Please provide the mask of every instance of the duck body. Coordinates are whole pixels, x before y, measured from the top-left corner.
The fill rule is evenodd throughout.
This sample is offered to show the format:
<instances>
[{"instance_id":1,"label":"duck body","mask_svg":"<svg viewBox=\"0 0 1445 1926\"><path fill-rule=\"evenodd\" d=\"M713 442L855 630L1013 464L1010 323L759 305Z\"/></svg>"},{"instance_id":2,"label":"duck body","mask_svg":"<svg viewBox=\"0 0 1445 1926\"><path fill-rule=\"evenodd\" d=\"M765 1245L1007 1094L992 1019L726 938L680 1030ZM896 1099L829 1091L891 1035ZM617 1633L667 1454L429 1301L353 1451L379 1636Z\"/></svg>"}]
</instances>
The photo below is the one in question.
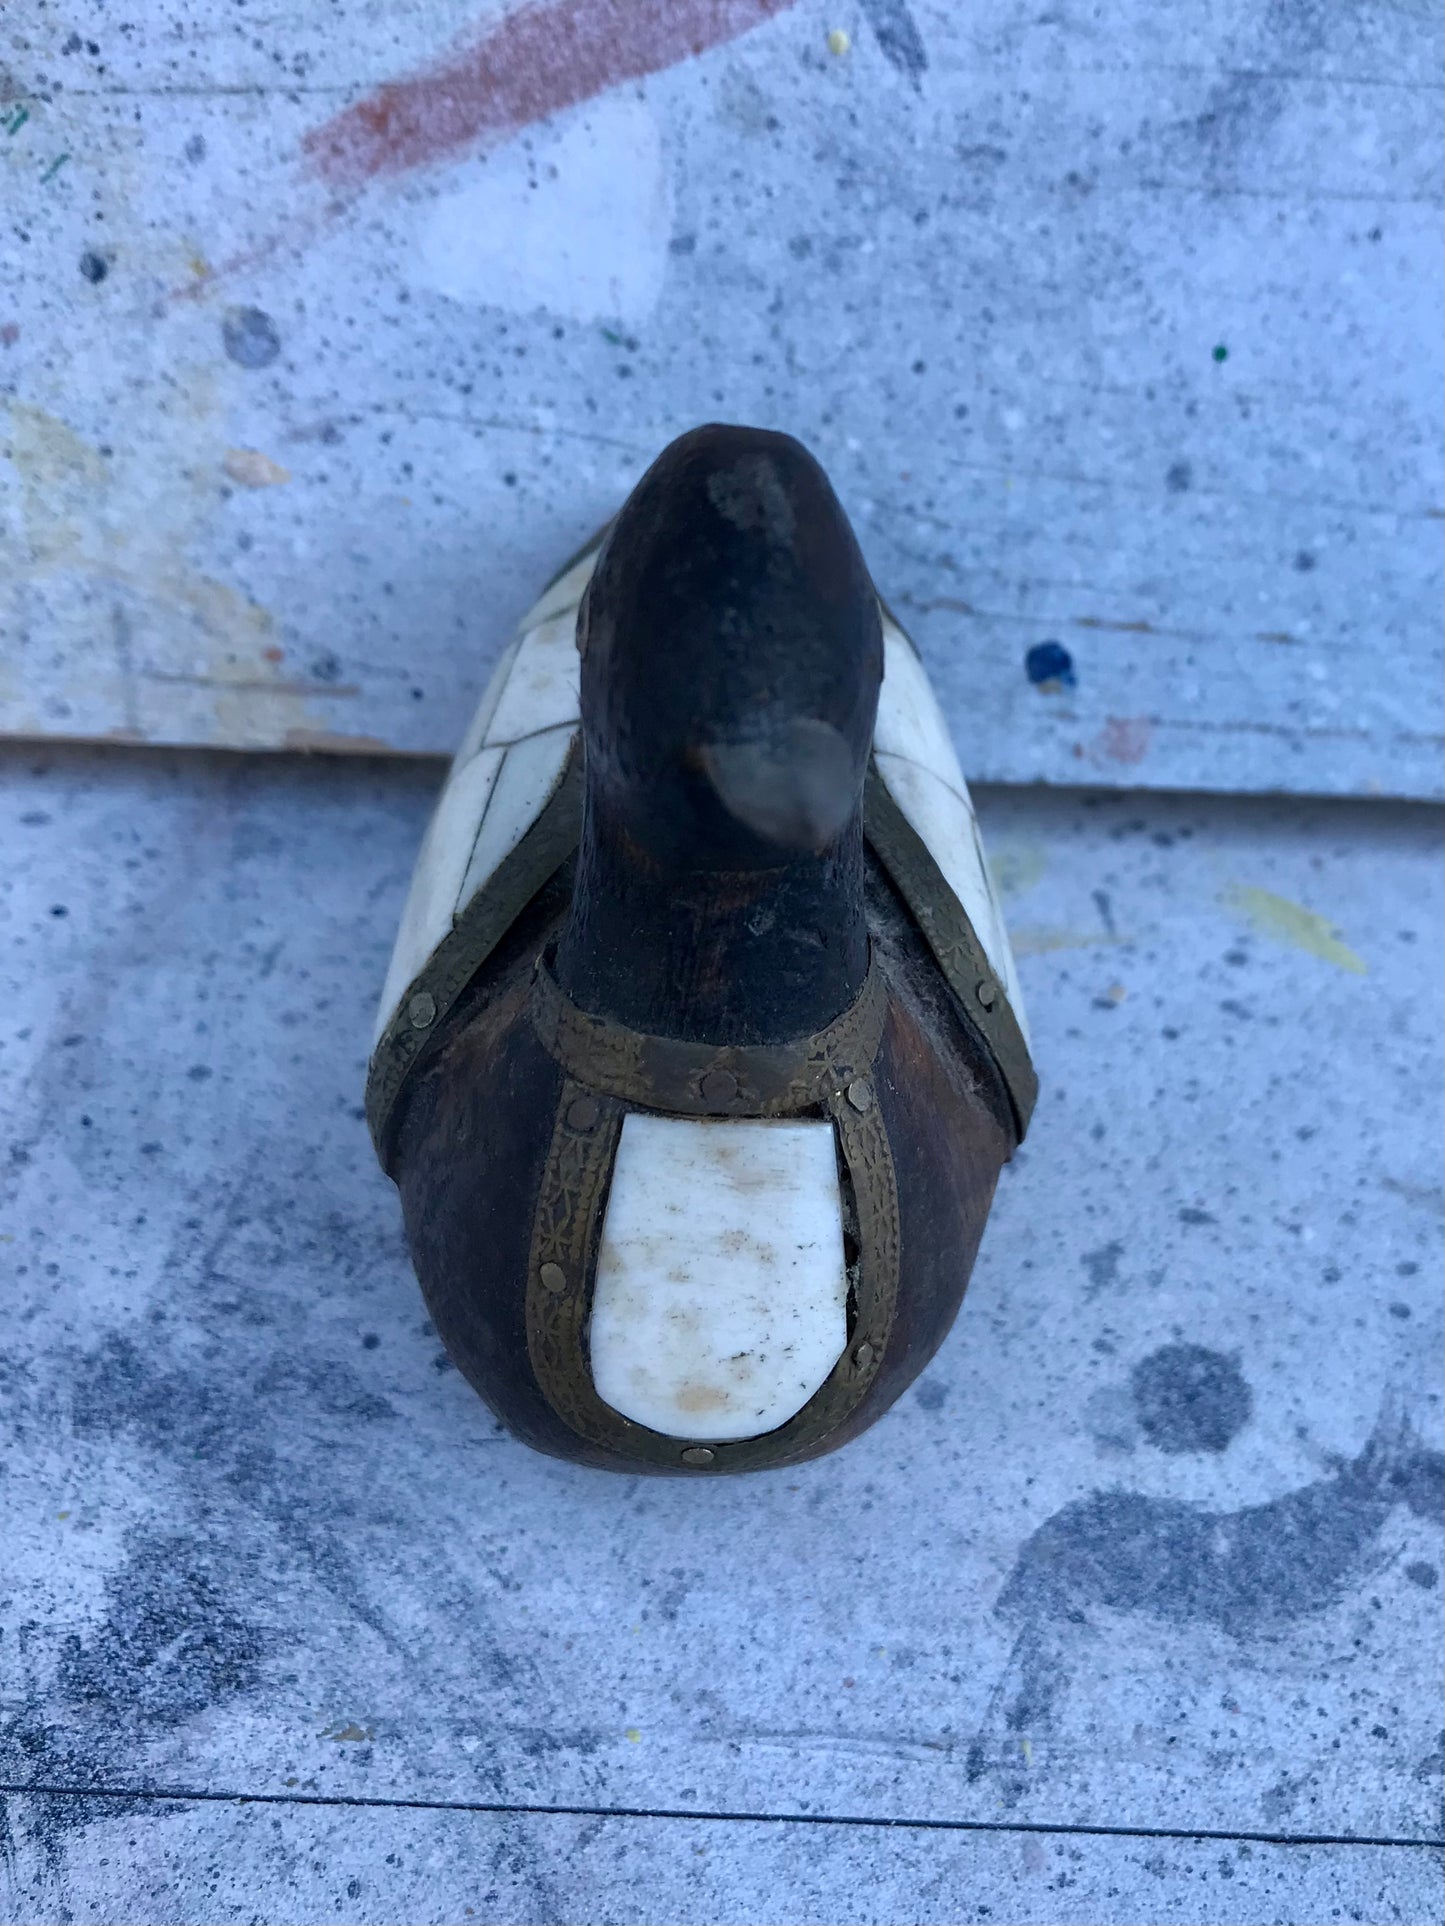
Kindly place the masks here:
<instances>
[{"instance_id":1,"label":"duck body","mask_svg":"<svg viewBox=\"0 0 1445 1926\"><path fill-rule=\"evenodd\" d=\"M459 1368L511 1431L540 1450L602 1468L698 1475L792 1464L837 1447L878 1418L927 1363L957 1315L1001 1167L1021 1138L1036 1091L1012 959L949 735L913 647L881 605L828 480L799 443L764 431L711 427L681 437L650 469L602 539L561 573L525 619L458 754L419 859L382 1002L367 1112L382 1163L398 1184L415 1267L436 1328Z\"/></svg>"}]
</instances>

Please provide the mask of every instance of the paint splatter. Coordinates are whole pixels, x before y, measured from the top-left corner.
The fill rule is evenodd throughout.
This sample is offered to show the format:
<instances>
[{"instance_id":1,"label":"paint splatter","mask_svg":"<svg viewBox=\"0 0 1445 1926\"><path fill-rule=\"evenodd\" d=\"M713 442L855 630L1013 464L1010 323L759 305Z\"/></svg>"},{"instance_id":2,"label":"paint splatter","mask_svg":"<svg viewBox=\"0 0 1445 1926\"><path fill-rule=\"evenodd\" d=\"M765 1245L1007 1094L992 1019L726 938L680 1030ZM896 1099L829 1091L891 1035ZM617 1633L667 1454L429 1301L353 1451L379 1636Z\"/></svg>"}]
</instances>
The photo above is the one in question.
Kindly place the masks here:
<instances>
[{"instance_id":1,"label":"paint splatter","mask_svg":"<svg viewBox=\"0 0 1445 1926\"><path fill-rule=\"evenodd\" d=\"M1114 1240L1081 1256L1081 1262L1089 1280L1084 1292L1085 1300L1091 1299L1101 1291L1109 1288L1116 1282L1121 1261L1124 1255L1124 1246L1120 1240Z\"/></svg>"},{"instance_id":2,"label":"paint splatter","mask_svg":"<svg viewBox=\"0 0 1445 1926\"><path fill-rule=\"evenodd\" d=\"M654 311L665 284L672 224L670 174L656 117L647 102L621 91L490 156L486 166L468 170L455 188L439 195L428 207L410 267L411 279L456 301L532 314L539 308L584 321L604 317L640 324ZM614 344L636 352L636 338L603 328Z\"/></svg>"},{"instance_id":3,"label":"paint splatter","mask_svg":"<svg viewBox=\"0 0 1445 1926\"><path fill-rule=\"evenodd\" d=\"M1215 346L1212 352L1212 358L1216 364L1221 364L1228 360L1229 350L1227 346L1221 343Z\"/></svg>"},{"instance_id":4,"label":"paint splatter","mask_svg":"<svg viewBox=\"0 0 1445 1926\"><path fill-rule=\"evenodd\" d=\"M507 15L465 52L425 73L390 83L311 132L302 144L313 167L333 184L355 186L439 160L479 141L501 139L538 120L623 83L655 73L747 32L792 6L794 0L632 0L625 7L612 0L544 0Z\"/></svg>"},{"instance_id":5,"label":"paint splatter","mask_svg":"<svg viewBox=\"0 0 1445 1926\"><path fill-rule=\"evenodd\" d=\"M905 0L862 0L862 8L882 52L892 65L909 79L916 91L921 91L922 76L928 69L928 58L917 25Z\"/></svg>"},{"instance_id":6,"label":"paint splatter","mask_svg":"<svg viewBox=\"0 0 1445 1926\"><path fill-rule=\"evenodd\" d=\"M1046 874L1048 867L1048 852L1042 845L1009 842L998 845L991 853L990 870L999 893L1006 898L1016 898L1034 887Z\"/></svg>"},{"instance_id":7,"label":"paint splatter","mask_svg":"<svg viewBox=\"0 0 1445 1926\"><path fill-rule=\"evenodd\" d=\"M104 255L88 249L80 257L79 268L83 277L93 285L97 285L105 280L109 272L109 263Z\"/></svg>"},{"instance_id":8,"label":"paint splatter","mask_svg":"<svg viewBox=\"0 0 1445 1926\"><path fill-rule=\"evenodd\" d=\"M291 481L290 471L272 460L259 450L234 448L227 450L221 465L226 475L242 487L255 488L281 485Z\"/></svg>"},{"instance_id":9,"label":"paint splatter","mask_svg":"<svg viewBox=\"0 0 1445 1926\"><path fill-rule=\"evenodd\" d=\"M1109 760L1126 765L1136 765L1145 759L1152 739L1153 725L1148 717L1125 718L1109 717L1094 745L1097 754Z\"/></svg>"},{"instance_id":10,"label":"paint splatter","mask_svg":"<svg viewBox=\"0 0 1445 1926\"><path fill-rule=\"evenodd\" d=\"M1075 687L1077 678L1073 659L1069 650L1057 640L1049 639L1031 646L1025 655L1025 668L1029 681L1045 693L1052 693Z\"/></svg>"},{"instance_id":11,"label":"paint splatter","mask_svg":"<svg viewBox=\"0 0 1445 1926\"><path fill-rule=\"evenodd\" d=\"M1131 1392L1143 1433L1158 1449L1172 1455L1196 1452L1221 1453L1249 1419L1253 1405L1252 1394L1236 1358L1196 1344L1180 1343L1163 1346L1138 1362L1130 1375Z\"/></svg>"},{"instance_id":12,"label":"paint splatter","mask_svg":"<svg viewBox=\"0 0 1445 1926\"><path fill-rule=\"evenodd\" d=\"M835 28L828 33L827 43L830 53L840 57L846 55L851 49L851 38L845 29Z\"/></svg>"},{"instance_id":13,"label":"paint splatter","mask_svg":"<svg viewBox=\"0 0 1445 1926\"><path fill-rule=\"evenodd\" d=\"M248 369L257 369L267 366L278 357L281 345L279 332L273 319L262 310L254 307L240 307L229 310L223 321L222 330L223 344L228 357L238 365Z\"/></svg>"},{"instance_id":14,"label":"paint splatter","mask_svg":"<svg viewBox=\"0 0 1445 1926\"><path fill-rule=\"evenodd\" d=\"M1243 914L1260 936L1301 950L1352 974L1368 974L1368 964L1341 939L1338 927L1321 915L1293 901L1260 888L1235 885L1224 891L1223 902Z\"/></svg>"},{"instance_id":15,"label":"paint splatter","mask_svg":"<svg viewBox=\"0 0 1445 1926\"><path fill-rule=\"evenodd\" d=\"M1175 1625L1208 1624L1240 1640L1276 1634L1299 1618L1330 1610L1380 1567L1382 1530L1396 1505L1438 1523L1445 1500L1445 1459L1422 1445L1406 1422L1383 1414L1358 1456L1323 1478L1262 1504L1228 1512L1120 1488L1096 1491L1057 1510L1024 1544L995 1609L1020 1623L1019 1633L966 1760L970 1783L990 1773L1005 1805L1015 1805L1028 1788L1020 1766L1021 1734L1037 1739L1056 1730L1059 1702L1068 1690L1092 1612L1136 1613Z\"/></svg>"},{"instance_id":16,"label":"paint splatter","mask_svg":"<svg viewBox=\"0 0 1445 1926\"><path fill-rule=\"evenodd\" d=\"M1425 1450L1405 1423L1383 1417L1358 1456L1327 1477L1264 1503L1230 1513L1128 1490L1097 1491L1060 1509L1025 1543L1000 1600L1000 1611L1054 1617L1099 1607L1144 1613L1181 1623L1207 1621L1239 1636L1335 1605L1375 1564L1379 1534L1394 1505L1404 1503L1417 1517L1437 1517L1442 1502L1440 1453Z\"/></svg>"}]
</instances>

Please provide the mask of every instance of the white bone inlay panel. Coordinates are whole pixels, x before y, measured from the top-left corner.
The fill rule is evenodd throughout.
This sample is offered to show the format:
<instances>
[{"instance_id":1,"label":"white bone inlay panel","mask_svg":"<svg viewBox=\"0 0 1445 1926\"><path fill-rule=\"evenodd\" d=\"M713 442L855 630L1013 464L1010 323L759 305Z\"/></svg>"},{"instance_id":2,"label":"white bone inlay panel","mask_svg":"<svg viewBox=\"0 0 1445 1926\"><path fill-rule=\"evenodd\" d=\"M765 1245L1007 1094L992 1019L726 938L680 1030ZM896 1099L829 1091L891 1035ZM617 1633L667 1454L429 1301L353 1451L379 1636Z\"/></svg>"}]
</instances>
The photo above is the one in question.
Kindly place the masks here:
<instances>
[{"instance_id":1,"label":"white bone inlay panel","mask_svg":"<svg viewBox=\"0 0 1445 1926\"><path fill-rule=\"evenodd\" d=\"M454 766L422 843L379 1007L376 1033L379 1038L407 987L451 928L459 891L480 823L504 756L501 750L485 750L464 764Z\"/></svg>"},{"instance_id":2,"label":"white bone inlay panel","mask_svg":"<svg viewBox=\"0 0 1445 1926\"><path fill-rule=\"evenodd\" d=\"M1028 1027L1016 966L997 893L982 846L972 801L944 718L924 668L907 637L884 616L885 667L874 737L876 765L892 797L934 858L969 919L1027 1039Z\"/></svg>"},{"instance_id":3,"label":"white bone inlay panel","mask_svg":"<svg viewBox=\"0 0 1445 1926\"><path fill-rule=\"evenodd\" d=\"M826 1379L846 1343L846 1278L834 1133L832 1123L673 1119L633 1113L623 1123L600 1247L590 1328L591 1370L598 1395L622 1415L672 1437L716 1443L760 1435L792 1418Z\"/></svg>"},{"instance_id":4,"label":"white bone inlay panel","mask_svg":"<svg viewBox=\"0 0 1445 1926\"><path fill-rule=\"evenodd\" d=\"M485 738L489 744L510 743L540 730L579 720L579 659L575 639L575 610L550 618L528 631L512 666Z\"/></svg>"},{"instance_id":5,"label":"white bone inlay panel","mask_svg":"<svg viewBox=\"0 0 1445 1926\"><path fill-rule=\"evenodd\" d=\"M575 726L564 725L498 751L486 750L487 755L500 753L504 761L488 799L457 900L458 911L467 904L534 823L562 775L576 732Z\"/></svg>"},{"instance_id":6,"label":"white bone inlay panel","mask_svg":"<svg viewBox=\"0 0 1445 1926\"><path fill-rule=\"evenodd\" d=\"M538 816L560 776L579 722L579 664L575 644L576 609L596 561L595 550L574 564L529 612L517 637L495 667L455 759L420 851L379 1006L375 1034L378 1039L390 1023L401 997L466 906Z\"/></svg>"}]
</instances>

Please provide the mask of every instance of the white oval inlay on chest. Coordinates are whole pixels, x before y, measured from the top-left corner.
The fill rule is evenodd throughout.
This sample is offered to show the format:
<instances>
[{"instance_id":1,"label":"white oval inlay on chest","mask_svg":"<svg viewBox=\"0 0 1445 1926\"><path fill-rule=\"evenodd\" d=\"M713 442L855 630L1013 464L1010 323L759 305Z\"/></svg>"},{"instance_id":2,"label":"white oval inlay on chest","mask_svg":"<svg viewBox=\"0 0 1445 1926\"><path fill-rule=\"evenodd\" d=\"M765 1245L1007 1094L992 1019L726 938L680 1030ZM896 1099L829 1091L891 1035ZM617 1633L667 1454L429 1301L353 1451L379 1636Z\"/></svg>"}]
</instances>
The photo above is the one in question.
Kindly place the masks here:
<instances>
[{"instance_id":1,"label":"white oval inlay on chest","mask_svg":"<svg viewBox=\"0 0 1445 1926\"><path fill-rule=\"evenodd\" d=\"M624 1416L667 1435L706 1443L760 1436L795 1416L823 1383L846 1345L846 1276L834 1129L829 1121L748 1121L671 1119L635 1113L626 1117L619 1142L598 1258L590 1331L591 1370L598 1396Z\"/></svg>"}]
</instances>

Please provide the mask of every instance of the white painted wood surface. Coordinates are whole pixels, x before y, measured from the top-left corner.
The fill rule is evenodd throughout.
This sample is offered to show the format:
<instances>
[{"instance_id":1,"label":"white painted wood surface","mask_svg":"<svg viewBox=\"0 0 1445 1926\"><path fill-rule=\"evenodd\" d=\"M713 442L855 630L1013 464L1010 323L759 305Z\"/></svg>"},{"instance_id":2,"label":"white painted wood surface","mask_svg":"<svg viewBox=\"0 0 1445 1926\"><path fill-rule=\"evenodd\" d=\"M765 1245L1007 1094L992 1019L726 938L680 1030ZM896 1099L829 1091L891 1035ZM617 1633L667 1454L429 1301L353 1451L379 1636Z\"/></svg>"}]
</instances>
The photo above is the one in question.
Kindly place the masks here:
<instances>
[{"instance_id":1,"label":"white painted wood surface","mask_svg":"<svg viewBox=\"0 0 1445 1926\"><path fill-rule=\"evenodd\" d=\"M0 729L23 734L451 753L493 660L541 578L609 512L668 437L705 417L751 421L799 432L833 473L883 590L917 634L969 778L1418 795L1439 793L1441 17L1427 4L1124 4L1105 13L933 0L803 0L714 50L367 180L323 173L327 126L387 83L466 63L528 11L485 0L378 11L291 0L262 19L215 0L75 23L35 0L12 0L0 21L0 448ZM593 23L572 91L645 19L742 18L745 0L617 9L567 0ZM1071 651L1076 685L1044 693L1025 676L1026 650L1047 639Z\"/></svg>"},{"instance_id":2,"label":"white painted wood surface","mask_svg":"<svg viewBox=\"0 0 1445 1926\"><path fill-rule=\"evenodd\" d=\"M827 1378L845 1344L847 1284L834 1131L832 1121L742 1122L662 1118L635 1113L625 1118L615 1161L598 1260L589 1344L593 1382L604 1401L628 1418L670 1436L713 1442L753 1437L776 1428L797 1413Z\"/></svg>"}]
</instances>

